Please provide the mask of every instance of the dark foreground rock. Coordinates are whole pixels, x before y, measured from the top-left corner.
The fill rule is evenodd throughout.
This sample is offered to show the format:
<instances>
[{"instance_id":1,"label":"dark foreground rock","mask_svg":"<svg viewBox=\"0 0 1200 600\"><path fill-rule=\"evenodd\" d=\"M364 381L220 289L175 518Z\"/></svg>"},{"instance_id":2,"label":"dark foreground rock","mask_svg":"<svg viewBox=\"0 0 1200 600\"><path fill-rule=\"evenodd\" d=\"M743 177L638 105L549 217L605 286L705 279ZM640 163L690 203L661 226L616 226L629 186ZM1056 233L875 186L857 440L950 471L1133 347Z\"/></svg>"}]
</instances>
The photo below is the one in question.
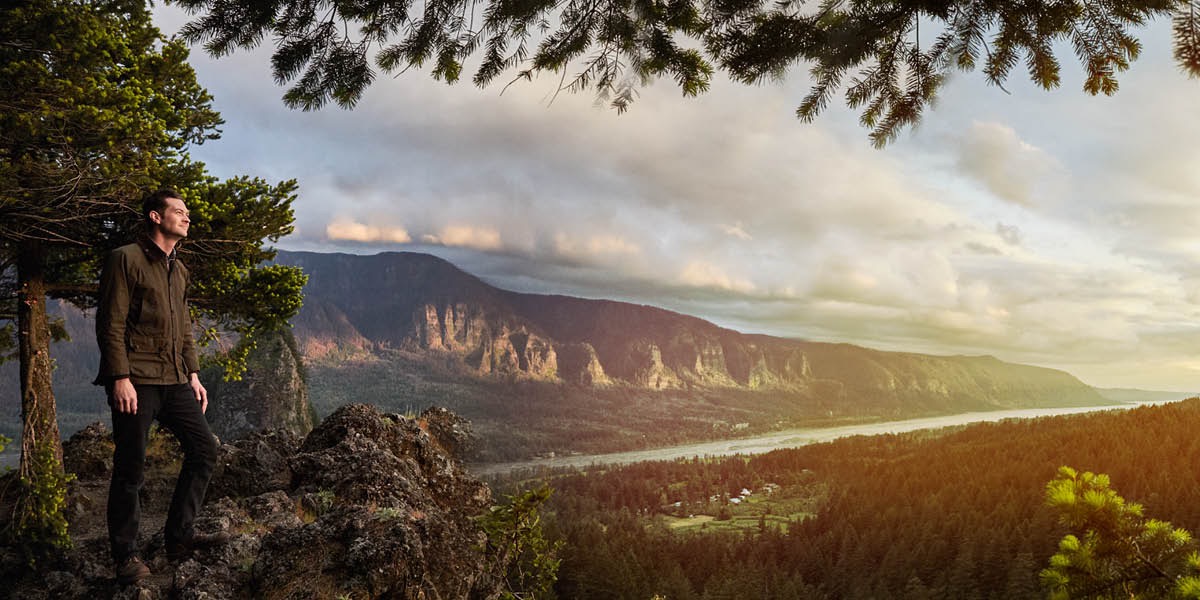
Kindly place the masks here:
<instances>
[{"instance_id":1,"label":"dark foreground rock","mask_svg":"<svg viewBox=\"0 0 1200 600\"><path fill-rule=\"evenodd\" d=\"M416 419L382 413L367 405L348 405L333 413L303 440L286 431L260 432L222 448L206 502L196 525L200 532L227 530L234 535L230 542L175 565L166 562L162 547L162 526L179 459L178 448L167 434L154 434L143 498L142 553L154 574L136 586L117 586L108 550L104 511L111 459L111 441L101 425L89 427L64 444L65 463L77 473L68 501L74 547L54 563L30 569L11 548L0 549L0 576L5 584L0 596L36 599L291 599L485 599L499 596L503 568L484 554L486 537L472 519L490 504L489 488L466 473L453 452L466 440L466 424L453 413L432 408Z\"/></svg>"}]
</instances>

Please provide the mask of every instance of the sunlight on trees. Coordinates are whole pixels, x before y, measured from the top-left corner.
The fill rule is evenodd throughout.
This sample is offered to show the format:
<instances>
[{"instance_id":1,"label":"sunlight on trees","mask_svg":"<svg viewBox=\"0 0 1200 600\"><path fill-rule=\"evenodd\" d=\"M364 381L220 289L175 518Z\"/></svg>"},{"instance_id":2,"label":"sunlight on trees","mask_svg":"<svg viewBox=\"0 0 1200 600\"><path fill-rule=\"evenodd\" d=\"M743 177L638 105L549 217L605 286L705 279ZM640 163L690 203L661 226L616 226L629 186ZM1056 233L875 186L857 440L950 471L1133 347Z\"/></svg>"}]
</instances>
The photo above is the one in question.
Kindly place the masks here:
<instances>
[{"instance_id":1,"label":"sunlight on trees","mask_svg":"<svg viewBox=\"0 0 1200 600\"><path fill-rule=\"evenodd\" d=\"M561 560L558 555L563 545L562 540L552 541L544 534L541 518L541 509L553 492L547 485L509 496L504 504L494 506L477 520L489 538L487 544L488 553L495 564L506 570L506 590L501 597L507 600L540 600L553 597L552 592Z\"/></svg>"},{"instance_id":2,"label":"sunlight on trees","mask_svg":"<svg viewBox=\"0 0 1200 600\"><path fill-rule=\"evenodd\" d=\"M1072 531L1059 542L1057 553L1050 558L1050 566L1041 572L1041 580L1054 600L1093 598L1161 598L1200 599L1200 555L1191 533L1165 522L1144 516L1142 506L1127 501L1111 488L1108 475L1080 472L1064 466L1046 488L1046 503L1058 513L1060 522Z\"/></svg>"}]
</instances>

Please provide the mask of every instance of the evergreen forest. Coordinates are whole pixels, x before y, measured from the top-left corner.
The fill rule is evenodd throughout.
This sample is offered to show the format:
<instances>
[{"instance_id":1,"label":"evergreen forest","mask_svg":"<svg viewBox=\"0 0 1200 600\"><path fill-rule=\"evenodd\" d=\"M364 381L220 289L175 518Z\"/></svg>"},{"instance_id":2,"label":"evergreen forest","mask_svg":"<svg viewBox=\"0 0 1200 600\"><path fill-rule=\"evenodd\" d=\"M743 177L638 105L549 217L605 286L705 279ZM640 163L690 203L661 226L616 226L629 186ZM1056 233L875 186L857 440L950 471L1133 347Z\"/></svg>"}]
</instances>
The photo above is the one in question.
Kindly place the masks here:
<instances>
[{"instance_id":1,"label":"evergreen forest","mask_svg":"<svg viewBox=\"0 0 1200 600\"><path fill-rule=\"evenodd\" d=\"M1067 530L1045 502L1046 487L1061 466L1110 475L1113 488L1130 501L1144 505L1145 514L1196 533L1200 527L1200 399L1117 411L980 424L943 430L853 438L754 456L657 462L542 473L515 473L493 483L499 492L549 483L555 492L545 509L549 535L565 542L555 593L558 598L706 600L724 599L871 598L995 600L1047 597L1038 579Z\"/></svg>"}]
</instances>

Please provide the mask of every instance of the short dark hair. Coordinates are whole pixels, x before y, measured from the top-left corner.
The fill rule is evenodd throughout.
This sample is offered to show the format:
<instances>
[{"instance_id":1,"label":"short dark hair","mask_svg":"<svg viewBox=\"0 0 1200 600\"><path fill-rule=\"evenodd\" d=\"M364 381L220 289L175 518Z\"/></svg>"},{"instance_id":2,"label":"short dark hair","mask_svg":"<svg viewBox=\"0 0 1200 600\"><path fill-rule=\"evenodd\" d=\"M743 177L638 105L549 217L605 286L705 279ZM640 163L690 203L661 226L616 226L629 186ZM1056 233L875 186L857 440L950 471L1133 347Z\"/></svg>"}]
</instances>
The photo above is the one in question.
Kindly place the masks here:
<instances>
[{"instance_id":1,"label":"short dark hair","mask_svg":"<svg viewBox=\"0 0 1200 600\"><path fill-rule=\"evenodd\" d=\"M142 206L142 214L148 226L152 222L149 215L153 211L162 214L167 205L166 200L170 198L181 199L179 194L175 190L168 188L162 188L146 197L143 201Z\"/></svg>"}]
</instances>

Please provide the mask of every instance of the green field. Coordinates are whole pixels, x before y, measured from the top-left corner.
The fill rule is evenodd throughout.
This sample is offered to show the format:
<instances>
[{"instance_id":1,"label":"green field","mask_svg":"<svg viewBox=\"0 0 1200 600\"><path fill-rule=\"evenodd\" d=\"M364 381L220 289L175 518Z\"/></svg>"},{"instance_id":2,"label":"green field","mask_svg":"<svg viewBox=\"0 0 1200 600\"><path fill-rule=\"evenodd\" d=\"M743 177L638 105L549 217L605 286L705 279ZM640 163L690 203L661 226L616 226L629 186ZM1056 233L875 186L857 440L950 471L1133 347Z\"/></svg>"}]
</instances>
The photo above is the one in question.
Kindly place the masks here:
<instances>
[{"instance_id":1,"label":"green field","mask_svg":"<svg viewBox=\"0 0 1200 600\"><path fill-rule=\"evenodd\" d=\"M825 486L797 485L783 488L769 494L759 491L741 498L739 502L732 502L724 498L699 504L663 507L663 513L653 517L671 531L707 533L730 531L760 531L770 528L783 532L794 522L798 522L815 516L817 508L826 500L827 492ZM679 487L675 484L667 487Z\"/></svg>"}]
</instances>

